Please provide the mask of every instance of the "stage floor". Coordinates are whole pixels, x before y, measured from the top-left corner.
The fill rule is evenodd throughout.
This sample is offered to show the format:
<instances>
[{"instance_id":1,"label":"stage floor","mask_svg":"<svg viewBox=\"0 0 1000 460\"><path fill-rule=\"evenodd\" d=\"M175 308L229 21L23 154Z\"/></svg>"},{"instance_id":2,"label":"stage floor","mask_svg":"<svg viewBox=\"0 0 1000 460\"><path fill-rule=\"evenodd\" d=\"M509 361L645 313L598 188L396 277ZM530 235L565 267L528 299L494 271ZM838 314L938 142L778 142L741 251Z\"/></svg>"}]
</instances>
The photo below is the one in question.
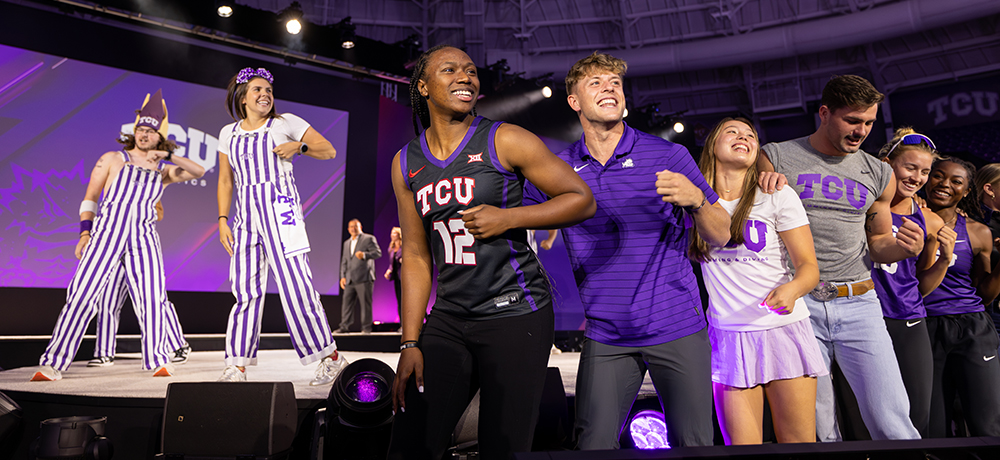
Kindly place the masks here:
<instances>
[{"instance_id":1,"label":"stage floor","mask_svg":"<svg viewBox=\"0 0 1000 460\"><path fill-rule=\"evenodd\" d=\"M224 369L224 351L194 351L186 364L176 366L178 372L171 378L154 378L151 371L142 371L138 353L125 353L117 355L114 366L103 368L88 368L85 361L74 362L68 370L63 373L63 379L55 382L33 382L29 381L38 366L24 367L0 371L0 391L14 391L79 396L129 398L165 398L168 384L174 382L196 382L215 381ZM326 399L330 390L330 385L315 387L309 385L315 369L315 364L301 365L294 350L260 350L258 357L258 365L247 368L248 381L292 381L297 399ZM575 384L580 353L571 352L550 355L549 367L558 367L567 396L575 396ZM400 353L353 352L343 351L343 355L351 362L365 358L379 359L395 370ZM653 395L655 391L648 375L640 391L640 395Z\"/></svg>"}]
</instances>

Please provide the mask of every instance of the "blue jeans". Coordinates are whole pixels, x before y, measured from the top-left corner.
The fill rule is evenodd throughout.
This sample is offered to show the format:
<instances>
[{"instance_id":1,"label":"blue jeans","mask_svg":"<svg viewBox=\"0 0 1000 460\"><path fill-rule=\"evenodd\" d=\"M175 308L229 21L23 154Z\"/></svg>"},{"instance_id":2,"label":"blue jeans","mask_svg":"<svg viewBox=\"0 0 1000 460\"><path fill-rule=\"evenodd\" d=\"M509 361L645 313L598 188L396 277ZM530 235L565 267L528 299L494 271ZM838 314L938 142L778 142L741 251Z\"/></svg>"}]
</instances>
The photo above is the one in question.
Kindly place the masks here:
<instances>
[{"instance_id":1,"label":"blue jeans","mask_svg":"<svg viewBox=\"0 0 1000 460\"><path fill-rule=\"evenodd\" d=\"M920 439L909 417L909 402L899 369L891 340L886 328L876 292L872 290L862 295L842 297L826 302L815 301L809 294L804 297L810 312L813 329L827 366L836 360L857 398L862 417L873 439ZM818 377L816 412L817 438L823 442L839 441L840 435L836 420L834 395L831 376Z\"/></svg>"}]
</instances>

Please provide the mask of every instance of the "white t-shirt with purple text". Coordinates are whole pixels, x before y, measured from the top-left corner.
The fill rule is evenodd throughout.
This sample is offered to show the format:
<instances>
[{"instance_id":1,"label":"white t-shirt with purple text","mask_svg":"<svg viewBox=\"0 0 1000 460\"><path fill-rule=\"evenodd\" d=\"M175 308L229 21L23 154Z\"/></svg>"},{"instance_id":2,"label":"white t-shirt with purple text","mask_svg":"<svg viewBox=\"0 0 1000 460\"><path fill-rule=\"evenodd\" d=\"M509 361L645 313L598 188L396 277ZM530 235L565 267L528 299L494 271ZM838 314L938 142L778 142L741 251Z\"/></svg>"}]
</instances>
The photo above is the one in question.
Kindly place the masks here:
<instances>
[{"instance_id":1,"label":"white t-shirt with purple text","mask_svg":"<svg viewBox=\"0 0 1000 460\"><path fill-rule=\"evenodd\" d=\"M741 332L766 330L790 324L809 317L808 309L803 298L797 300L792 313L788 315L779 315L759 306L772 290L792 279L791 266L787 251L778 233L794 229L809 224L805 210L794 189L786 187L771 195L764 193L758 189L753 207L744 226L744 243L734 247L714 248L709 255L709 260L702 264L703 277L710 297L707 319L710 325L718 329ZM732 215L740 200L726 201L720 198L719 203Z\"/></svg>"}]
</instances>

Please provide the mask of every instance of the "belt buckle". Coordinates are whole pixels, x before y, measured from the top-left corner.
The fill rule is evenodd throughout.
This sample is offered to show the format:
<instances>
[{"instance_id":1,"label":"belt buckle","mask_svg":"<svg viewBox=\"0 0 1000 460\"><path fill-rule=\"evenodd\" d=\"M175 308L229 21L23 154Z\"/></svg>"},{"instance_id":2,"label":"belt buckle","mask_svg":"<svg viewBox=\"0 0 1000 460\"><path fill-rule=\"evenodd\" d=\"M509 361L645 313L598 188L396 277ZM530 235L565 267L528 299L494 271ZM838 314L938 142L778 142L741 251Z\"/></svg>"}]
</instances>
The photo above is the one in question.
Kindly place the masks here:
<instances>
[{"instance_id":1,"label":"belt buckle","mask_svg":"<svg viewBox=\"0 0 1000 460\"><path fill-rule=\"evenodd\" d=\"M838 288L836 284L829 282L821 282L808 294L818 301L825 302L832 301L838 297Z\"/></svg>"}]
</instances>

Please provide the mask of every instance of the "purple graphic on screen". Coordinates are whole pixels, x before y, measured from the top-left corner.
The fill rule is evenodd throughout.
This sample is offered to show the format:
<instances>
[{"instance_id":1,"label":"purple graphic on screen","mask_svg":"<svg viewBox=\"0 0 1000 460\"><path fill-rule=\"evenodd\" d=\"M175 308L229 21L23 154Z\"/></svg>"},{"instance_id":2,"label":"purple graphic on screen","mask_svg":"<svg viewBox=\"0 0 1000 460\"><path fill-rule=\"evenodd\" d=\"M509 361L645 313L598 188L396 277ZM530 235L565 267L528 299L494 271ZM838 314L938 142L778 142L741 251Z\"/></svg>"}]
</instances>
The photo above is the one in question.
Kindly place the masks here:
<instances>
[{"instance_id":1,"label":"purple graphic on screen","mask_svg":"<svg viewBox=\"0 0 1000 460\"><path fill-rule=\"evenodd\" d=\"M121 130L129 131L145 95L161 88L169 111L169 135L180 146L173 154L188 157L207 168L204 178L168 186L163 194L164 218L158 225L164 256L168 290L229 292L229 258L218 239L216 192L218 173L217 138L221 128L232 121L225 112L225 90L92 64L0 45L0 286L66 288L77 264L74 253L79 231L78 210L90 179L90 171L103 153L121 149L115 140ZM349 116L347 112L279 100L274 103L279 113L290 112L303 118L332 143L339 153L336 159L323 161L301 156L294 161L295 176L312 248L309 254L315 287L322 294L337 294L344 193L343 187ZM280 98L282 85L295 83L277 81L274 94ZM271 281L267 292L277 292Z\"/></svg>"}]
</instances>

